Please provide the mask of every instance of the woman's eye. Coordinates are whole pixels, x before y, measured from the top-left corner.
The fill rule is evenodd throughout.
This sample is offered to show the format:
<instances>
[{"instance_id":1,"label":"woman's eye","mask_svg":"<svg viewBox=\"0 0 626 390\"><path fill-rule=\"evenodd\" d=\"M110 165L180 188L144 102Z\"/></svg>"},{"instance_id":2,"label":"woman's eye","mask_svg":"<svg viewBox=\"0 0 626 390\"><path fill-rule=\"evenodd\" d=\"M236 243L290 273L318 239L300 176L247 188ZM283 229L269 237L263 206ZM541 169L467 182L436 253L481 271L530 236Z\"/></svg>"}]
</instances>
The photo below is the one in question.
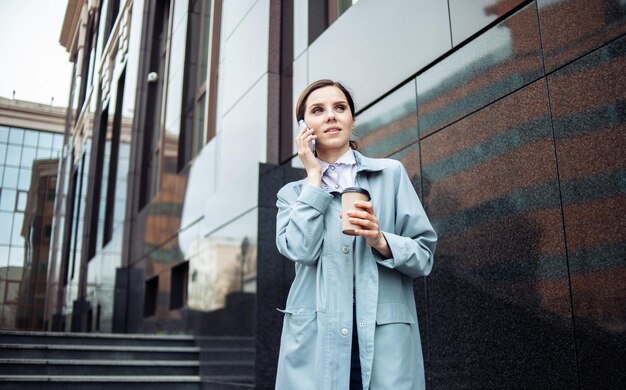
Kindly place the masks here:
<instances>
[{"instance_id":1,"label":"woman's eye","mask_svg":"<svg viewBox=\"0 0 626 390\"><path fill-rule=\"evenodd\" d=\"M341 105L339 106L336 107L336 108L339 112L343 112L345 109L345 107Z\"/></svg>"},{"instance_id":2,"label":"woman's eye","mask_svg":"<svg viewBox=\"0 0 626 390\"><path fill-rule=\"evenodd\" d=\"M322 111L321 108L317 107L315 108L314 108L310 111L313 113L318 113Z\"/></svg>"}]
</instances>

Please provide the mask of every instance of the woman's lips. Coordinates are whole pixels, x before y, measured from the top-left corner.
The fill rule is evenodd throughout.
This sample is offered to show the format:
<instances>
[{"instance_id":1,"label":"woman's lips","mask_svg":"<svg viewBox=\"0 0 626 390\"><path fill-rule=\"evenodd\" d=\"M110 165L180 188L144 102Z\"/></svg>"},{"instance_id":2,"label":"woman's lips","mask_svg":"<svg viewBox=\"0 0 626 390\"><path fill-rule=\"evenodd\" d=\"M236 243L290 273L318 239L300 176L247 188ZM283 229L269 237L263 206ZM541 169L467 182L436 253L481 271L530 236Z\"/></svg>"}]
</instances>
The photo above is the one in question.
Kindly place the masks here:
<instances>
[{"instance_id":1,"label":"woman's lips","mask_svg":"<svg viewBox=\"0 0 626 390\"><path fill-rule=\"evenodd\" d=\"M341 130L340 128L332 127L334 128L330 128L324 131L324 133L334 133L332 134L340 132Z\"/></svg>"}]
</instances>

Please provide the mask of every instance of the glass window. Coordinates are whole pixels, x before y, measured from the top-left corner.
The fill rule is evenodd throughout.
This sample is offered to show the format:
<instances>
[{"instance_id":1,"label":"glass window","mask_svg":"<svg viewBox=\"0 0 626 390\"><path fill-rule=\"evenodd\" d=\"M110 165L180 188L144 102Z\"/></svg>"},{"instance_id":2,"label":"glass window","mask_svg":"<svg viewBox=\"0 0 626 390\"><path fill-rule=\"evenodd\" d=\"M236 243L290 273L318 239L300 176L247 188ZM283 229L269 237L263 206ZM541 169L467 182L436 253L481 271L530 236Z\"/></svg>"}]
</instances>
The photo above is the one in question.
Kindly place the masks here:
<instances>
[{"instance_id":1,"label":"glass window","mask_svg":"<svg viewBox=\"0 0 626 390\"><path fill-rule=\"evenodd\" d=\"M16 191L14 190L4 188L0 190L0 210L7 211L13 211L15 207L16 197Z\"/></svg>"},{"instance_id":2,"label":"glass window","mask_svg":"<svg viewBox=\"0 0 626 390\"><path fill-rule=\"evenodd\" d=\"M211 12L211 2L196 0L190 2L190 7L188 20L187 43L188 50L186 54L185 69L184 94L182 108L182 139L179 145L179 169L199 153L205 143L211 139L214 135L216 79L214 70L217 66L217 42L210 42L213 37L212 32L219 27L219 12Z\"/></svg>"},{"instance_id":3,"label":"glass window","mask_svg":"<svg viewBox=\"0 0 626 390\"><path fill-rule=\"evenodd\" d=\"M44 149L41 148L37 149L37 159L49 159L51 156L51 150L49 149Z\"/></svg>"},{"instance_id":4,"label":"glass window","mask_svg":"<svg viewBox=\"0 0 626 390\"><path fill-rule=\"evenodd\" d=\"M37 157L37 149L32 148L28 147L24 147L22 150L21 161L20 166L30 168L32 168L33 162Z\"/></svg>"},{"instance_id":5,"label":"glass window","mask_svg":"<svg viewBox=\"0 0 626 390\"><path fill-rule=\"evenodd\" d=\"M41 148L48 148L48 149L52 148L53 144L53 134L46 132L40 132L39 137L38 147Z\"/></svg>"},{"instance_id":6,"label":"glass window","mask_svg":"<svg viewBox=\"0 0 626 390\"><path fill-rule=\"evenodd\" d=\"M18 168L10 167L5 167L5 170L3 180L3 185L1 185L5 188L9 188L16 189L17 187L18 178L19 170Z\"/></svg>"},{"instance_id":7,"label":"glass window","mask_svg":"<svg viewBox=\"0 0 626 390\"><path fill-rule=\"evenodd\" d=\"M336 17L335 19L339 17L350 7L358 1L359 0L330 0L331 7L334 5L336 12ZM331 20L329 22L331 23L335 20Z\"/></svg>"},{"instance_id":8,"label":"glass window","mask_svg":"<svg viewBox=\"0 0 626 390\"><path fill-rule=\"evenodd\" d=\"M23 247L25 242L24 237L21 236L22 231L22 227L24 220L24 213L16 212L13 216L13 227L11 237L11 245L14 246Z\"/></svg>"},{"instance_id":9,"label":"glass window","mask_svg":"<svg viewBox=\"0 0 626 390\"><path fill-rule=\"evenodd\" d=\"M5 267L7 266L8 262L9 253L10 249L9 246L1 245L0 246L0 270ZM6 274L0 274L0 281L2 278L6 278ZM0 299L1 299L3 292L4 291L0 291Z\"/></svg>"},{"instance_id":10,"label":"glass window","mask_svg":"<svg viewBox=\"0 0 626 390\"><path fill-rule=\"evenodd\" d=\"M0 211L0 244L6 245L10 244L11 231L12 221L12 213Z\"/></svg>"},{"instance_id":11,"label":"glass window","mask_svg":"<svg viewBox=\"0 0 626 390\"><path fill-rule=\"evenodd\" d=\"M6 155L7 151L7 145L3 143L0 143L0 165L4 165Z\"/></svg>"},{"instance_id":12,"label":"glass window","mask_svg":"<svg viewBox=\"0 0 626 390\"><path fill-rule=\"evenodd\" d=\"M19 178L17 188L21 190L25 190L27 191L30 187L31 180L31 176L32 174L30 169L20 169Z\"/></svg>"},{"instance_id":13,"label":"glass window","mask_svg":"<svg viewBox=\"0 0 626 390\"><path fill-rule=\"evenodd\" d=\"M17 200L16 209L14 210L22 212L25 210L27 202L27 192L23 191L18 191L17 194Z\"/></svg>"},{"instance_id":14,"label":"glass window","mask_svg":"<svg viewBox=\"0 0 626 390\"><path fill-rule=\"evenodd\" d=\"M9 143L19 145L23 144L24 130L15 128L11 128L10 131L9 139Z\"/></svg>"},{"instance_id":15,"label":"glass window","mask_svg":"<svg viewBox=\"0 0 626 390\"><path fill-rule=\"evenodd\" d=\"M35 147L37 147L38 139L38 132L30 130L26 130L24 134L24 145Z\"/></svg>"},{"instance_id":16,"label":"glass window","mask_svg":"<svg viewBox=\"0 0 626 390\"><path fill-rule=\"evenodd\" d=\"M9 128L5 126L0 126L0 142L4 142L4 143L8 142L9 134Z\"/></svg>"},{"instance_id":17,"label":"glass window","mask_svg":"<svg viewBox=\"0 0 626 390\"><path fill-rule=\"evenodd\" d=\"M9 266L13 266L22 267L24 264L24 255L25 251L23 245L19 246L12 246L10 250L9 260L8 264Z\"/></svg>"},{"instance_id":18,"label":"glass window","mask_svg":"<svg viewBox=\"0 0 626 390\"><path fill-rule=\"evenodd\" d=\"M59 150L61 150L63 146L63 134L55 134L53 140L53 148Z\"/></svg>"},{"instance_id":19,"label":"glass window","mask_svg":"<svg viewBox=\"0 0 626 390\"><path fill-rule=\"evenodd\" d=\"M6 158L5 165L18 166L20 161L21 152L22 146L8 145Z\"/></svg>"},{"instance_id":20,"label":"glass window","mask_svg":"<svg viewBox=\"0 0 626 390\"><path fill-rule=\"evenodd\" d=\"M8 304L15 304L19 303L18 300L20 288L20 282L16 281L7 281L6 287L6 291L5 302Z\"/></svg>"}]
</instances>

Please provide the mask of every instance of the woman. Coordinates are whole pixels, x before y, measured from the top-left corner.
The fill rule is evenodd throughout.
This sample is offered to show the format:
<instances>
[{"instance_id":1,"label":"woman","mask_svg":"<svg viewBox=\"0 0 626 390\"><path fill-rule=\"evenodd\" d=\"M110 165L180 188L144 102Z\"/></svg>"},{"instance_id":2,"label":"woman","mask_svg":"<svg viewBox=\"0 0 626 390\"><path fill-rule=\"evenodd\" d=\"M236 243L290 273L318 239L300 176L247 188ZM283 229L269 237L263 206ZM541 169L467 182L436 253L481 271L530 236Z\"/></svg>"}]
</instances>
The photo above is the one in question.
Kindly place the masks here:
<instances>
[{"instance_id":1,"label":"woman","mask_svg":"<svg viewBox=\"0 0 626 390\"><path fill-rule=\"evenodd\" d=\"M401 163L395 160L367 158L353 149L355 145L350 139L354 125L354 104L351 95L340 83L329 80L318 80L304 89L297 102L296 117L306 123L296 137L297 150L307 175L306 179L287 184L278 192L277 245L280 252L295 263L296 273L287 300L281 340L276 389L424 389L423 360L413 290L413 278L430 274L436 242L436 235ZM353 211L341 216L341 190L355 185L368 190L372 200L357 202ZM355 237L341 234L341 218L349 218L352 223L359 226ZM315 154L310 147L310 141L315 141Z\"/></svg>"}]
</instances>

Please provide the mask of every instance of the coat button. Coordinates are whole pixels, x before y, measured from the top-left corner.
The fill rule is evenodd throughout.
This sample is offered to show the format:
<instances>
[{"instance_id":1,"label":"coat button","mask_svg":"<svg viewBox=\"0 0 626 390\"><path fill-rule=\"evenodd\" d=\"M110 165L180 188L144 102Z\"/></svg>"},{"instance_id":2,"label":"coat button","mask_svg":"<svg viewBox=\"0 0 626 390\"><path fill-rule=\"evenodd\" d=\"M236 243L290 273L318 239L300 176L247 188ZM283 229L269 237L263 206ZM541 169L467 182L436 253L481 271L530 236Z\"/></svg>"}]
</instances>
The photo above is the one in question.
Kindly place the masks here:
<instances>
[{"instance_id":1,"label":"coat button","mask_svg":"<svg viewBox=\"0 0 626 390\"><path fill-rule=\"evenodd\" d=\"M341 328L341 333L343 336L347 336L349 334L349 330L347 328L343 328L342 330Z\"/></svg>"},{"instance_id":2,"label":"coat button","mask_svg":"<svg viewBox=\"0 0 626 390\"><path fill-rule=\"evenodd\" d=\"M347 246L343 246L341 249L341 251L345 254L349 253L349 248Z\"/></svg>"}]
</instances>

